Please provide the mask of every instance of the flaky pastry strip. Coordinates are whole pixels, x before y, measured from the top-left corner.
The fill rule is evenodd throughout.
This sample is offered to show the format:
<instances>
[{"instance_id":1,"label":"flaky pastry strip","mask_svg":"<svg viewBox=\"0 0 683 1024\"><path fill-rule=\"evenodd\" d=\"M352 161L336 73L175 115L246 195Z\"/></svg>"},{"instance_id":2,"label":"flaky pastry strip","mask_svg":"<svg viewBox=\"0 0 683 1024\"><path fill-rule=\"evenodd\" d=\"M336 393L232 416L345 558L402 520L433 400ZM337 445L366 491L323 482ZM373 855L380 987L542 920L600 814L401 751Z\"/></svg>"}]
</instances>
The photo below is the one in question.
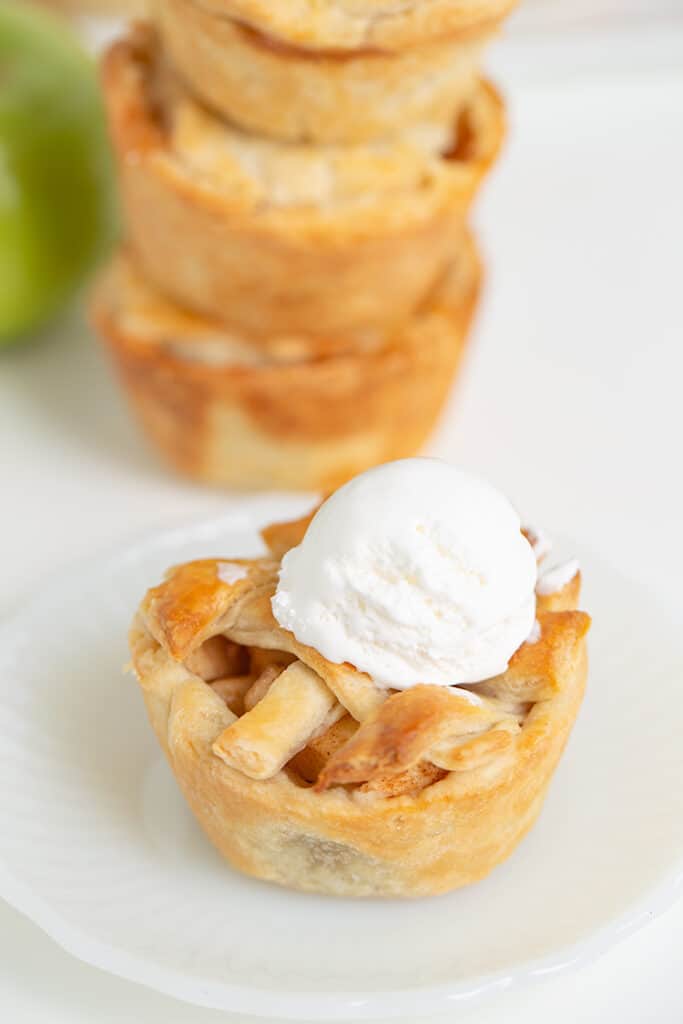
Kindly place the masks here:
<instances>
[{"instance_id":1,"label":"flaky pastry strip","mask_svg":"<svg viewBox=\"0 0 683 1024\"><path fill-rule=\"evenodd\" d=\"M533 703L551 698L561 690L563 680L570 675L570 668L579 646L590 627L591 619L585 612L573 611L540 612L537 617L541 635L536 641L524 643L513 656L505 673L470 689L485 697Z\"/></svg>"},{"instance_id":2,"label":"flaky pastry strip","mask_svg":"<svg viewBox=\"0 0 683 1024\"><path fill-rule=\"evenodd\" d=\"M253 599L244 601L239 619L234 626L223 621L219 624L225 635L242 644L280 651L288 651L310 667L321 677L343 706L359 721L366 719L385 700L386 692L379 690L368 676L347 665L330 663L314 649L299 643L292 634L279 626L273 616L270 602L276 588L274 583L271 589L254 595Z\"/></svg>"},{"instance_id":3,"label":"flaky pastry strip","mask_svg":"<svg viewBox=\"0 0 683 1024\"><path fill-rule=\"evenodd\" d=\"M568 611L577 609L580 597L582 582L581 572L577 571L575 575L559 590L550 594L537 594L537 614L548 612Z\"/></svg>"},{"instance_id":4,"label":"flaky pastry strip","mask_svg":"<svg viewBox=\"0 0 683 1024\"><path fill-rule=\"evenodd\" d=\"M271 555L279 561L292 548L299 545L303 539L310 523L318 510L318 505L310 513L296 520L272 524L260 530L261 536Z\"/></svg>"},{"instance_id":5,"label":"flaky pastry strip","mask_svg":"<svg viewBox=\"0 0 683 1024\"><path fill-rule=\"evenodd\" d=\"M137 612L129 633L129 640L132 657L132 668L143 690L149 693L153 691L157 699L168 704L176 690L194 678L184 664L169 659L168 652L154 639L146 628L142 614Z\"/></svg>"},{"instance_id":6,"label":"flaky pastry strip","mask_svg":"<svg viewBox=\"0 0 683 1024\"><path fill-rule=\"evenodd\" d=\"M292 638L292 648L304 662L310 666L321 676L343 706L359 722L363 722L376 712L388 697L389 691L379 689L369 676L346 664L335 664L328 661L314 649L298 643Z\"/></svg>"},{"instance_id":7,"label":"flaky pastry strip","mask_svg":"<svg viewBox=\"0 0 683 1024\"><path fill-rule=\"evenodd\" d=\"M379 690L370 678L349 665L331 663L314 649L298 642L293 634L280 627L272 613L271 600L278 582L275 576L269 586L260 589L241 602L238 617L228 614L217 625L227 637L239 643L249 646L289 652L313 669L322 678L343 706L359 721L363 721L381 705L386 697L386 691Z\"/></svg>"},{"instance_id":8,"label":"flaky pastry strip","mask_svg":"<svg viewBox=\"0 0 683 1024\"><path fill-rule=\"evenodd\" d=\"M521 731L520 723L514 718L510 717L503 720L476 736L464 736L453 741L436 746L429 752L429 760L438 767L448 771L467 771L482 767L513 749L515 736Z\"/></svg>"},{"instance_id":9,"label":"flaky pastry strip","mask_svg":"<svg viewBox=\"0 0 683 1024\"><path fill-rule=\"evenodd\" d=\"M256 780L268 779L275 775L294 755L304 747L335 705L335 697L320 677L301 662L295 662L281 673L260 702L227 728L213 743L212 751L229 766Z\"/></svg>"},{"instance_id":10,"label":"flaky pastry strip","mask_svg":"<svg viewBox=\"0 0 683 1024\"><path fill-rule=\"evenodd\" d=\"M171 697L167 729L167 741L171 753L181 745L208 744L232 723L239 720L211 687L200 679L188 679L185 683L175 689Z\"/></svg>"},{"instance_id":11,"label":"flaky pastry strip","mask_svg":"<svg viewBox=\"0 0 683 1024\"><path fill-rule=\"evenodd\" d=\"M144 604L146 622L151 633L176 659L202 657L201 645L219 632L233 643L263 652L271 649L279 661L296 656L320 677L342 706L359 722L371 722L381 709L389 694L376 686L368 676L347 665L332 664L316 651L297 642L293 635L279 626L272 613L271 600L277 584L277 564L271 560L234 561L229 564L236 578L229 582L221 577L221 560L204 560L175 568L163 584L149 592ZM500 676L472 689L481 695L513 704L543 701L558 691L567 664L590 623L588 616L576 611L545 611L542 599L539 604L540 637L534 642L526 642L512 658L508 670ZM407 761L405 745L400 749L393 765L375 766L374 771L400 771L422 759L439 739L434 740L427 721L427 728L413 730L426 738ZM580 579L578 575L560 593L549 597L547 601L570 603L577 601ZM284 717L293 717L291 708ZM267 660L268 654L258 656Z\"/></svg>"},{"instance_id":12,"label":"flaky pastry strip","mask_svg":"<svg viewBox=\"0 0 683 1024\"><path fill-rule=\"evenodd\" d=\"M359 721L364 720L378 708L387 696L386 691L379 690L368 676L347 665L332 664L315 650L297 642L293 635L279 626L272 613L271 600L277 585L277 564L270 560L231 560L231 565L244 569L245 577L229 584L220 577L221 559L193 562L171 570L165 582L149 591L142 605L149 631L176 660L186 660L210 637L219 634L242 646L262 651L273 650L281 661L283 653L292 655L311 667L325 682L343 706Z\"/></svg>"},{"instance_id":13,"label":"flaky pastry strip","mask_svg":"<svg viewBox=\"0 0 683 1024\"><path fill-rule=\"evenodd\" d=\"M346 709L336 700L332 707L318 728L314 732L311 737L312 742L323 735L333 726L347 715Z\"/></svg>"},{"instance_id":14,"label":"flaky pastry strip","mask_svg":"<svg viewBox=\"0 0 683 1024\"><path fill-rule=\"evenodd\" d=\"M333 756L320 774L316 787L319 792L333 785L367 782L382 775L399 773L427 759L432 748L467 734L477 734L506 716L500 710L488 707L485 701L472 700L470 695L452 688L429 685L419 685L388 698L360 727L350 742Z\"/></svg>"},{"instance_id":15,"label":"flaky pastry strip","mask_svg":"<svg viewBox=\"0 0 683 1024\"><path fill-rule=\"evenodd\" d=\"M225 620L228 625L240 621L242 604L252 605L264 590L272 593L277 577L277 565L270 560L230 560L231 569L241 571L243 575L229 583L221 578L221 566L225 561L218 559L205 559L180 565L171 569L162 583L148 591L141 605L147 627L152 636L178 661L187 659L208 639L226 630L217 627Z\"/></svg>"}]
</instances>

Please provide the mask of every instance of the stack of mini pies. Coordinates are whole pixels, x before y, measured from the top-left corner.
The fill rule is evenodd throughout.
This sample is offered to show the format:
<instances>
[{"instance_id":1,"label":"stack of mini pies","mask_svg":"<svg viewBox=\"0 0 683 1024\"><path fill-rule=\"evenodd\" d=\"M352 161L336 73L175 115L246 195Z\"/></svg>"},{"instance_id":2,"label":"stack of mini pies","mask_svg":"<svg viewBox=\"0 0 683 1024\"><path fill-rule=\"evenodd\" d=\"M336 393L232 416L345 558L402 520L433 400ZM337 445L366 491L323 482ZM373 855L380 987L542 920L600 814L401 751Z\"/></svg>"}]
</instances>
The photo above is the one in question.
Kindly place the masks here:
<instances>
[{"instance_id":1,"label":"stack of mini pies","mask_svg":"<svg viewBox=\"0 0 683 1024\"><path fill-rule=\"evenodd\" d=\"M176 468L200 480L246 488L331 489L369 466L419 451L439 415L460 361L482 274L467 222L471 202L499 150L504 132L504 108L495 90L478 76L481 53L515 0L156 0L151 22L138 24L105 55L103 80L127 226L126 242L95 288L93 316L146 431Z\"/></svg>"}]
</instances>

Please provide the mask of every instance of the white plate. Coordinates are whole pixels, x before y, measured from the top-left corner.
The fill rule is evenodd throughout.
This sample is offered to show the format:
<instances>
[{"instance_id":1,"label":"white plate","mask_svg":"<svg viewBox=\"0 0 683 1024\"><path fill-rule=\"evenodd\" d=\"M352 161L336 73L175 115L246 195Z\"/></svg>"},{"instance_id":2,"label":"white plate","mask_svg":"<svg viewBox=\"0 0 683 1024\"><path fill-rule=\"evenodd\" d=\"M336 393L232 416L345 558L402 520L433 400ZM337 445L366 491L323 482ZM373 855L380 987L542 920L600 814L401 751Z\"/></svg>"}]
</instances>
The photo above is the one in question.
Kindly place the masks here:
<instances>
[{"instance_id":1,"label":"white plate","mask_svg":"<svg viewBox=\"0 0 683 1024\"><path fill-rule=\"evenodd\" d=\"M668 622L646 593L583 552L587 607L594 615L591 675L586 703L539 823L508 863L481 884L449 896L415 902L345 902L290 893L240 877L221 862L190 816L157 749L134 680L122 677L128 623L138 599L169 563L204 555L247 555L260 551L255 525L300 511L301 501L262 499L240 503L221 521L170 532L63 574L40 591L32 604L2 629L0 687L0 893L77 957L102 968L199 1005L249 1014L310 1020L424 1015L481 999L490 993L591 959L671 902L683 873L683 724L681 627Z\"/></svg>"}]
</instances>

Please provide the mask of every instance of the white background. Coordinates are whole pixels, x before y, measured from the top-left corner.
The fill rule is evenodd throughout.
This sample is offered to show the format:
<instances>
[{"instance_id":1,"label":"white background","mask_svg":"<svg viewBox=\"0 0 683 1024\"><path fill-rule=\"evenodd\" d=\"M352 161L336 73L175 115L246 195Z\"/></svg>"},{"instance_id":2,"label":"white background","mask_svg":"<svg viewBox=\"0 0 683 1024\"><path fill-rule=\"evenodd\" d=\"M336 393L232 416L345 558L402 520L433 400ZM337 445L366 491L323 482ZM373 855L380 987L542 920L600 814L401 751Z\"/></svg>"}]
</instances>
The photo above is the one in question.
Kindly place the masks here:
<instances>
[{"instance_id":1,"label":"white background","mask_svg":"<svg viewBox=\"0 0 683 1024\"><path fill-rule=\"evenodd\" d=\"M621 25L586 23L586 2L567 7L549 35L548 9L532 3L492 59L497 78L505 80L511 103L511 137L504 159L483 196L478 220L491 274L466 373L431 449L472 467L506 490L528 518L583 541L629 575L677 602L683 569L681 464L683 341L683 34L680 3L663 3L651 21L641 15L656 6L632 2ZM0 355L0 550L3 578L0 613L8 613L49 574L64 572L76 560L142 531L214 515L230 497L180 482L163 472L130 423L123 403L93 340L76 313L36 345ZM599 1022L679 1024L683 1019L683 903L577 975L551 977L534 989L504 997L459 1018L478 1024ZM82 966L63 953L29 923L0 903L0 1012L11 1024L74 1024L143 1021L147 1024L213 1024L226 1016L194 1009Z\"/></svg>"}]
</instances>

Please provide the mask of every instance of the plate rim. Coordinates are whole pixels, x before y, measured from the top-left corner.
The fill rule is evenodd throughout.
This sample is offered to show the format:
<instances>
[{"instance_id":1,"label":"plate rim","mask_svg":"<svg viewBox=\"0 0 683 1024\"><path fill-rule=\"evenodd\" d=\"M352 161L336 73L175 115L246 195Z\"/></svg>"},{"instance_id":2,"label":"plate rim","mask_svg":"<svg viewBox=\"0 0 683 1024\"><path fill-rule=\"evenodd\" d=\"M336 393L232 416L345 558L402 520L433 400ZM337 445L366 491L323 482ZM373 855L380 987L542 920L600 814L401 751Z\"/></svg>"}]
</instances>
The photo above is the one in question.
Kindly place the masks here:
<instances>
[{"instance_id":1,"label":"plate rim","mask_svg":"<svg viewBox=\"0 0 683 1024\"><path fill-rule=\"evenodd\" d=\"M441 1014L462 1004L478 1005L491 996L537 984L552 975L568 974L598 960L610 950L642 929L664 913L679 899L683 884L683 864L673 869L660 883L623 913L589 937L533 960L514 971L499 971L463 981L421 988L380 990L371 993L294 991L285 993L274 992L223 982L205 981L203 994L198 996L196 977L159 966L148 960L89 936L55 912L45 900L37 896L0 861L0 894L2 899L36 926L63 950L85 964L117 977L198 1007L265 1018L297 1021L405 1019L417 1013Z\"/></svg>"},{"instance_id":2,"label":"plate rim","mask_svg":"<svg viewBox=\"0 0 683 1024\"><path fill-rule=\"evenodd\" d=\"M538 983L551 975L567 973L592 962L663 914L679 899L683 888L683 856L660 880L613 919L588 936L514 968L450 982L405 989L384 989L371 992L336 991L316 992L305 989L279 992L226 982L203 980L185 972L164 967L149 959L94 938L68 920L12 873L0 856L0 898L33 923L63 950L87 965L194 1006L252 1016L293 1020L346 1020L399 1019L427 1013L440 1014L461 1005L478 1005L493 995ZM66 573L89 576L98 568L104 573L113 562L139 557L143 552L175 545L190 534L211 536L228 527L258 530L261 519L272 515L271 509L281 507L284 515L298 513L315 500L315 496L282 493L232 499L230 510L208 519L193 520L165 529L140 531L47 576L33 587L34 594L0 622L0 638L9 643L20 641L26 621L57 589ZM610 565L609 570L628 578L627 574ZM647 592L649 588L641 581L634 581ZM591 551L586 544L576 545Z\"/></svg>"}]
</instances>

